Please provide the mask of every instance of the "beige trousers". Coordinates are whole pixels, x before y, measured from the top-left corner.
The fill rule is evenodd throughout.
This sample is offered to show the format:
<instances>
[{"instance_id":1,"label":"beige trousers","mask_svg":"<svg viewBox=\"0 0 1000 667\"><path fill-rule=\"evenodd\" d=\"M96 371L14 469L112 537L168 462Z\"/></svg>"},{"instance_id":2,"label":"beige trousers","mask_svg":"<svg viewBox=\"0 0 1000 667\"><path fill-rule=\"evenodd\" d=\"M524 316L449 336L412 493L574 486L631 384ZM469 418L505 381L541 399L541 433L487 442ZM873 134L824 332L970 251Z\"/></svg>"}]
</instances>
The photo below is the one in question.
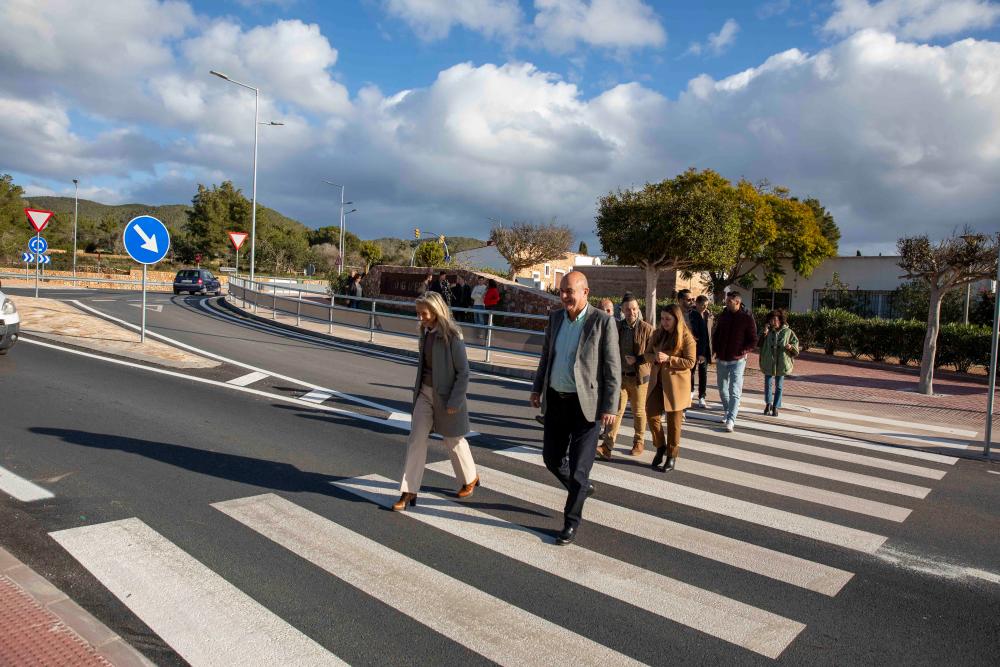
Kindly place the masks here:
<instances>
[{"instance_id":1,"label":"beige trousers","mask_svg":"<svg viewBox=\"0 0 1000 667\"><path fill-rule=\"evenodd\" d=\"M431 386L423 385L415 403L412 416L411 429L407 443L406 461L400 488L402 493L419 493L426 463L427 449L433 424L433 390ZM443 441L446 448L457 479L463 486L473 481L477 477L476 469L467 440L463 437L444 437Z\"/></svg>"},{"instance_id":2,"label":"beige trousers","mask_svg":"<svg viewBox=\"0 0 1000 667\"><path fill-rule=\"evenodd\" d=\"M638 384L636 376L622 376L620 403L616 418L612 427L604 436L604 441L612 450L623 419L627 403L631 403L633 415L634 429L633 445L643 442L646 426L646 414L645 409L648 383Z\"/></svg>"}]
</instances>

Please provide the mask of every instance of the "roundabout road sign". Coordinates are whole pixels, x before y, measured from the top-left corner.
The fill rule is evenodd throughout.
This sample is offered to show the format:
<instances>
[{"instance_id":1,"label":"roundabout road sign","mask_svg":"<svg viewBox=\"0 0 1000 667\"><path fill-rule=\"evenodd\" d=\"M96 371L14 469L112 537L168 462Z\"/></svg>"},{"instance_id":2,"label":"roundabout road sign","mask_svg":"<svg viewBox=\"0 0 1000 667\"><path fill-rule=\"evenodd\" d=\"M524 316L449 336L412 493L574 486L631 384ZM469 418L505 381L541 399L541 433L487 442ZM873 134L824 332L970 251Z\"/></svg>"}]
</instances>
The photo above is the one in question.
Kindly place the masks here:
<instances>
[{"instance_id":1,"label":"roundabout road sign","mask_svg":"<svg viewBox=\"0 0 1000 667\"><path fill-rule=\"evenodd\" d=\"M47 241L42 237L39 236L29 239L28 246L31 251L37 254L42 254L46 252L48 248Z\"/></svg>"},{"instance_id":2,"label":"roundabout road sign","mask_svg":"<svg viewBox=\"0 0 1000 667\"><path fill-rule=\"evenodd\" d=\"M123 240L126 251L136 262L146 265L154 264L162 260L168 251L170 244L169 232L162 222L151 216L140 216L133 219L127 224L123 233Z\"/></svg>"}]
</instances>

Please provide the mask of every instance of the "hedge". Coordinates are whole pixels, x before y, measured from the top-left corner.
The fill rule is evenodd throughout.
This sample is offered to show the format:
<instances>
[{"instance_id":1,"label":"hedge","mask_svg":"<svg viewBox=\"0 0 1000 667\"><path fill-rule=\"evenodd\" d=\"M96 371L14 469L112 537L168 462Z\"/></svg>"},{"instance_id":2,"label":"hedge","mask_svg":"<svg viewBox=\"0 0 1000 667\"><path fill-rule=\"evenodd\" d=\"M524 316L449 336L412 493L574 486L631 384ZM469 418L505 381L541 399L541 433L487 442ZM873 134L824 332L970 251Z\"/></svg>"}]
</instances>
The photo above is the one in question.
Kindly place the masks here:
<instances>
[{"instance_id":1,"label":"hedge","mask_svg":"<svg viewBox=\"0 0 1000 667\"><path fill-rule=\"evenodd\" d=\"M822 309L815 311L787 313L788 323L798 336L802 349L820 348L828 355L846 351L854 358L883 362L889 358L895 358L901 366L919 362L922 356L926 322L914 320L865 318L843 309ZM949 323L941 325L935 367L950 366L964 374L973 366L989 366L991 330L988 326ZM762 329L768 309L759 309L753 314ZM601 297L591 295L590 300L594 307L598 305ZM721 311L721 306L713 305L709 307L716 315ZM658 307L673 301L666 299L658 301ZM644 298L639 299L643 311ZM617 305L620 299L613 299Z\"/></svg>"}]
</instances>

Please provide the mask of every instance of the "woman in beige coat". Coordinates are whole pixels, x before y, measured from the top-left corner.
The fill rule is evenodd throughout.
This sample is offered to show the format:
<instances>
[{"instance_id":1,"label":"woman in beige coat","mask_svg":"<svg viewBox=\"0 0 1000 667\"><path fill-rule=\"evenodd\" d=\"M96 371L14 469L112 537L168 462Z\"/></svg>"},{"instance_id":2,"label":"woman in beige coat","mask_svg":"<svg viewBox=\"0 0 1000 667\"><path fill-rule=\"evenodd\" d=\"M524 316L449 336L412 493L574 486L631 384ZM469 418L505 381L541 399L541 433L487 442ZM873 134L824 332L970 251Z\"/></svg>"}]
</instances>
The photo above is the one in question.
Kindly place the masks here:
<instances>
[{"instance_id":1,"label":"woman in beige coat","mask_svg":"<svg viewBox=\"0 0 1000 667\"><path fill-rule=\"evenodd\" d=\"M652 335L644 358L653 364L647 393L646 412L653 443L657 450L651 467L662 472L673 470L680 443L683 411L691 406L691 370L696 363L697 345L678 304L671 304L662 309L659 328ZM667 428L666 439L661 421L663 413L666 413Z\"/></svg>"},{"instance_id":2,"label":"woman in beige coat","mask_svg":"<svg viewBox=\"0 0 1000 667\"><path fill-rule=\"evenodd\" d=\"M457 479L462 483L457 495L461 498L471 496L479 480L469 446L464 436L470 430L466 398L469 376L469 366L462 334L440 294L426 291L415 303L420 325L419 351L416 380L414 386L411 428L407 444L406 461L401 483L401 498L391 507L395 511L403 511L406 507L415 505L425 467L428 442L432 430L442 436Z\"/></svg>"}]
</instances>

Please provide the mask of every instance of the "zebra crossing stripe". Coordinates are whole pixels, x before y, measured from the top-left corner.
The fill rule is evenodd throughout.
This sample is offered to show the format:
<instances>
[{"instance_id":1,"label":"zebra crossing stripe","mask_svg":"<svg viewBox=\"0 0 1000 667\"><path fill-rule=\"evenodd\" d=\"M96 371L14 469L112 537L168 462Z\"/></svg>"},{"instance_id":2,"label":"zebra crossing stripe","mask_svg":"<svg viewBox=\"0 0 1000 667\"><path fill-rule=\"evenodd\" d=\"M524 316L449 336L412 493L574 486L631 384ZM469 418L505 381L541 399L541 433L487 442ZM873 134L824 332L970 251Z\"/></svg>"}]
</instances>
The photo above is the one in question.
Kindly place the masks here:
<instances>
[{"instance_id":1,"label":"zebra crossing stripe","mask_svg":"<svg viewBox=\"0 0 1000 667\"><path fill-rule=\"evenodd\" d=\"M886 425L903 429L912 429L937 433L944 433L962 438L974 438L978 435L977 431L936 424L922 424L910 421L905 421L857 413L834 410L811 406L798 406L787 404L788 408L793 409L797 408L804 411L809 415L818 415L834 417L842 419ZM741 403L765 405L763 400L742 396ZM781 416L792 416L786 411Z\"/></svg>"},{"instance_id":2,"label":"zebra crossing stripe","mask_svg":"<svg viewBox=\"0 0 1000 667\"><path fill-rule=\"evenodd\" d=\"M49 535L77 560L183 658L195 667L206 665L341 665L347 664L258 603L138 519L123 520L53 532Z\"/></svg>"},{"instance_id":3,"label":"zebra crossing stripe","mask_svg":"<svg viewBox=\"0 0 1000 667\"><path fill-rule=\"evenodd\" d=\"M763 547L591 498L586 504L586 521L610 527L632 535L776 580L829 596L835 596L852 577L852 573ZM532 503L561 513L565 504L566 492L562 487L549 486L477 464L482 486L509 496L526 499ZM446 462L437 462L426 467L430 470L451 476L451 466Z\"/></svg>"},{"instance_id":4,"label":"zebra crossing stripe","mask_svg":"<svg viewBox=\"0 0 1000 667\"><path fill-rule=\"evenodd\" d=\"M849 423L848 422L818 419L814 417L791 414L785 411L782 415L783 421L814 427L865 434L872 434L895 439L908 445L922 447L933 446L956 449L966 449L970 443L951 438L943 438L926 434L919 434Z\"/></svg>"},{"instance_id":5,"label":"zebra crossing stripe","mask_svg":"<svg viewBox=\"0 0 1000 667\"><path fill-rule=\"evenodd\" d=\"M643 664L547 620L534 615L380 544L274 494L263 495L217 503L213 507L331 574L465 647L500 665L561 664L567 656L573 656L573 664L594 666Z\"/></svg>"},{"instance_id":6,"label":"zebra crossing stripe","mask_svg":"<svg viewBox=\"0 0 1000 667\"><path fill-rule=\"evenodd\" d=\"M728 445L737 445L751 444L833 460L935 480L940 480L947 474L946 470L932 468L835 449L805 444L794 441L767 437L742 431L737 434L730 434L711 431L704 427L687 424L684 431L682 445L689 440L710 435L725 439ZM701 438L699 442L709 442Z\"/></svg>"},{"instance_id":7,"label":"zebra crossing stripe","mask_svg":"<svg viewBox=\"0 0 1000 667\"><path fill-rule=\"evenodd\" d=\"M552 537L432 494L421 494L419 505L405 515L523 563L707 634L771 658L777 658L804 628L804 624L572 544L561 547L552 546ZM330 483L382 506L391 505L398 496L398 484L376 474Z\"/></svg>"},{"instance_id":8,"label":"zebra crossing stripe","mask_svg":"<svg viewBox=\"0 0 1000 667\"><path fill-rule=\"evenodd\" d=\"M919 499L924 499L932 490L928 488L882 478L794 460L757 453L731 446L685 438L682 442L682 448L731 459L739 460L763 466L821 478ZM636 459L644 461L652 460L653 452L647 452Z\"/></svg>"},{"instance_id":9,"label":"zebra crossing stripe","mask_svg":"<svg viewBox=\"0 0 1000 667\"><path fill-rule=\"evenodd\" d=\"M228 384L244 387L255 383L270 376L266 373L258 371L254 371L252 372L228 381Z\"/></svg>"},{"instance_id":10,"label":"zebra crossing stripe","mask_svg":"<svg viewBox=\"0 0 1000 667\"><path fill-rule=\"evenodd\" d=\"M880 452L906 458L910 458L950 465L954 465L959 459L954 457L916 449L867 442L839 435L818 432L800 428L762 422L748 421L739 421L738 430L741 435L747 430L794 436L814 440L843 445L854 448ZM689 410L687 413L688 419L695 419L705 422L718 424L718 415Z\"/></svg>"},{"instance_id":11,"label":"zebra crossing stripe","mask_svg":"<svg viewBox=\"0 0 1000 667\"><path fill-rule=\"evenodd\" d=\"M613 466L595 465L591 473L591 480L710 512L865 553L875 553L886 541L888 537L726 496L634 473L623 471ZM517 447L495 452L506 457L544 467L540 449L526 447Z\"/></svg>"},{"instance_id":12,"label":"zebra crossing stripe","mask_svg":"<svg viewBox=\"0 0 1000 667\"><path fill-rule=\"evenodd\" d=\"M333 397L335 393L322 389L314 389L299 398L302 400L314 403L320 404Z\"/></svg>"},{"instance_id":13,"label":"zebra crossing stripe","mask_svg":"<svg viewBox=\"0 0 1000 667\"><path fill-rule=\"evenodd\" d=\"M30 481L25 479L0 466L0 490L10 496L22 502L31 502L39 500L54 498L54 494Z\"/></svg>"}]
</instances>

